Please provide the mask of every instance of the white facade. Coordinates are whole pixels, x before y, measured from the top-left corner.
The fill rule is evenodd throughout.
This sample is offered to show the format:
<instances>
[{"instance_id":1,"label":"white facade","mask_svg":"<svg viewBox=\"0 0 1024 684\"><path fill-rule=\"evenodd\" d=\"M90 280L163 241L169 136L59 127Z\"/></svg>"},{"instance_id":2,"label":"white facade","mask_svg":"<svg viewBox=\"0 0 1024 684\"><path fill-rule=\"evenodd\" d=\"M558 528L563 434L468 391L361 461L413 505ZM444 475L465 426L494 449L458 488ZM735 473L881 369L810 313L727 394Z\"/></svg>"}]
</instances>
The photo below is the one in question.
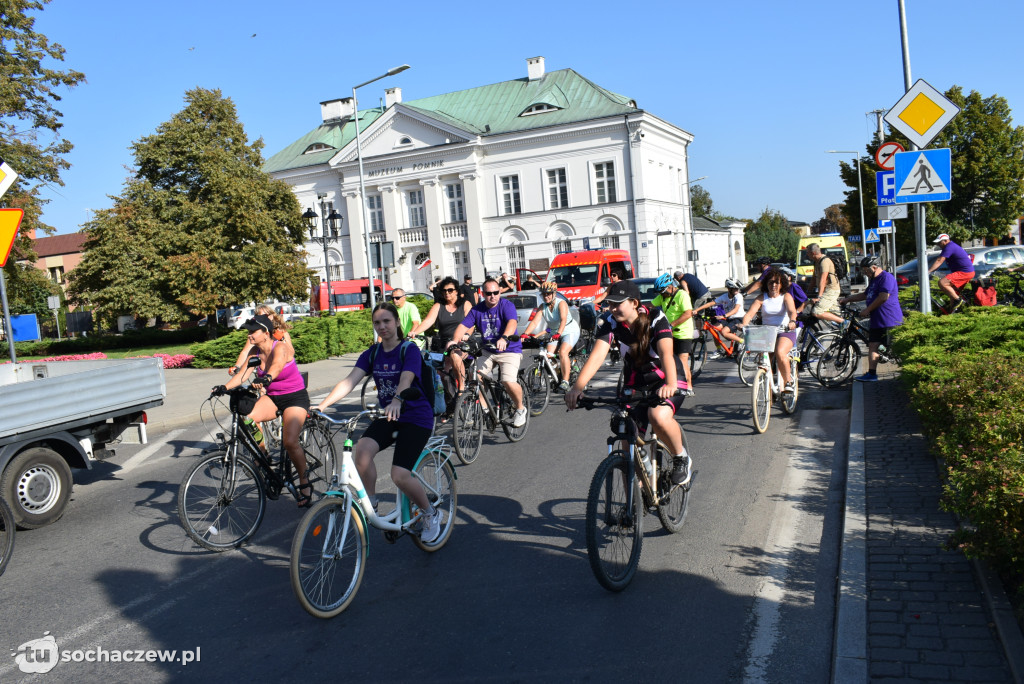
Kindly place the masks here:
<instances>
[{"instance_id":1,"label":"white facade","mask_svg":"<svg viewBox=\"0 0 1024 684\"><path fill-rule=\"evenodd\" d=\"M624 114L544 126L545 112L530 114L532 128L502 133L475 132L402 104L400 90L388 90L388 106L361 134L367 223L372 241L393 241L397 263L387 277L393 285L424 293L437 275L470 276L478 283L486 275L523 266L542 271L557 251L582 250L587 238L591 247L617 247L630 250L638 276L691 269L685 259L691 242L687 157L691 134L631 105ZM321 218L333 206L344 218L340 239L328 249L332 280L366 277L364 219L355 141L349 141L325 163L271 172L291 185L303 209L311 206ZM712 286L738 273L734 264L732 231L697 232L697 247L706 266L698 275ZM323 274L324 252L318 243L308 244L309 266ZM336 115L332 103L324 103L324 116ZM531 79L538 78L536 63L530 62Z\"/></svg>"}]
</instances>

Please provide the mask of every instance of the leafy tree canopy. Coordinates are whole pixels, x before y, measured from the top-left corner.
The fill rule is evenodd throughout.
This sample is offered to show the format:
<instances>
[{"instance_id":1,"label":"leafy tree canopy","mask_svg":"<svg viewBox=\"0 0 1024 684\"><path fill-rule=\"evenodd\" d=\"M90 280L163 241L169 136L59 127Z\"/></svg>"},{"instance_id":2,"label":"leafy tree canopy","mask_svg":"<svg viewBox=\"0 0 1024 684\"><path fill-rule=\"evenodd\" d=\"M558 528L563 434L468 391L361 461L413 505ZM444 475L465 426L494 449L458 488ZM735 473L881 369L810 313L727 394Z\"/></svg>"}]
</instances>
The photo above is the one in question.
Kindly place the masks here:
<instances>
[{"instance_id":1,"label":"leafy tree canopy","mask_svg":"<svg viewBox=\"0 0 1024 684\"><path fill-rule=\"evenodd\" d=\"M132 146L137 170L111 208L98 211L85 229L89 235L84 259L70 275L75 301L92 303L105 321L122 314L176 321L238 303L272 298L295 299L306 294L308 271L304 264L304 227L298 203L288 185L262 172L261 140L249 142L232 101L217 90L195 89L186 92L184 109Z\"/></svg>"},{"instance_id":2,"label":"leafy tree canopy","mask_svg":"<svg viewBox=\"0 0 1024 684\"><path fill-rule=\"evenodd\" d=\"M39 196L40 186L64 185L59 174L70 166L65 157L72 148L71 143L60 136L62 114L54 106L61 100L60 91L84 81L84 73L51 69L52 62L63 62L65 50L58 44L50 42L46 36L34 30L35 18L29 13L41 11L50 0L1 0L0 5L0 157L20 175L0 201L0 206L24 209L21 227L4 271L7 281L9 305L13 313L47 313L46 296L57 293L57 288L32 267L26 268L19 261L35 262L37 258L28 235L34 230L37 234L52 232L53 228L42 223L40 219L44 202ZM40 295L42 299L42 311L38 309Z\"/></svg>"},{"instance_id":3,"label":"leafy tree canopy","mask_svg":"<svg viewBox=\"0 0 1024 684\"><path fill-rule=\"evenodd\" d=\"M757 219L749 222L745 231L745 250L748 258L753 259L763 256L768 256L773 261L790 262L795 259L799 243L799 238L789 226L788 219L780 212L766 207Z\"/></svg>"},{"instance_id":4,"label":"leafy tree canopy","mask_svg":"<svg viewBox=\"0 0 1024 684\"><path fill-rule=\"evenodd\" d=\"M949 233L956 241L1003 237L1012 223L1024 213L1024 127L1013 126L1011 112L1005 98L995 95L985 97L973 90L966 96L960 86L953 86L944 94L962 109L928 148L950 148L952 159L952 196L949 202L926 203L926 227L929 240L943 232ZM881 170L874 164L874 154L881 141L875 140L866 149L867 155L861 157L864 198L858 198L856 172L853 163L840 162L840 177L851 190L845 192L843 213L852 225L859 225L858 201L862 199L869 226L876 215L875 172ZM911 211L909 218L895 221L898 253L909 253L917 250ZM897 141L909 150L909 140L893 129L886 140Z\"/></svg>"},{"instance_id":5,"label":"leafy tree canopy","mask_svg":"<svg viewBox=\"0 0 1024 684\"><path fill-rule=\"evenodd\" d=\"M840 204L832 204L824 210L824 216L813 223L811 227L813 234L817 235L837 232L844 236L848 236L851 231L851 223L842 212L844 206Z\"/></svg>"}]
</instances>

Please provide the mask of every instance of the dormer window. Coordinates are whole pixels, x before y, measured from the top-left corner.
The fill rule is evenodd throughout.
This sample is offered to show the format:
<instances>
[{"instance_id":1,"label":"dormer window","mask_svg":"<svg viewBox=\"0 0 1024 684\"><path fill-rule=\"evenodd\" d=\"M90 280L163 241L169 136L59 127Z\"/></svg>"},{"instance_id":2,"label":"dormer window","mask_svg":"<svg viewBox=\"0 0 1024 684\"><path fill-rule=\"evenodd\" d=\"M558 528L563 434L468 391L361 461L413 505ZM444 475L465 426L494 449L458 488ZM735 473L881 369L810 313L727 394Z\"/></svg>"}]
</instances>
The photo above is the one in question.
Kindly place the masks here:
<instances>
[{"instance_id":1,"label":"dormer window","mask_svg":"<svg viewBox=\"0 0 1024 684\"><path fill-rule=\"evenodd\" d=\"M312 154L318 152L331 150L336 149L329 145L322 143L318 142L310 145L304 150L303 154Z\"/></svg>"},{"instance_id":2,"label":"dormer window","mask_svg":"<svg viewBox=\"0 0 1024 684\"><path fill-rule=\"evenodd\" d=\"M557 111L561 108L548 103L543 102L532 105L522 112L520 116L527 116L549 112Z\"/></svg>"},{"instance_id":3,"label":"dormer window","mask_svg":"<svg viewBox=\"0 0 1024 684\"><path fill-rule=\"evenodd\" d=\"M411 146L413 143L412 139L408 136L401 136L395 144L395 148L407 146Z\"/></svg>"}]
</instances>

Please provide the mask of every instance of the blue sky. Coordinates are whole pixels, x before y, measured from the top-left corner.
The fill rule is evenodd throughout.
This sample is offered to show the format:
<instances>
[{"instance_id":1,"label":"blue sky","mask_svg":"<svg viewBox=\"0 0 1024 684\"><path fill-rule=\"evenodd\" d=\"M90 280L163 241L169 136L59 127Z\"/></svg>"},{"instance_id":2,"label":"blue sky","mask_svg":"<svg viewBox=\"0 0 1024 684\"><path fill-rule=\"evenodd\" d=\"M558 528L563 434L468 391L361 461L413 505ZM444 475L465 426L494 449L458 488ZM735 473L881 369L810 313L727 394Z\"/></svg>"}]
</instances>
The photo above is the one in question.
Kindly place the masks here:
<instances>
[{"instance_id":1,"label":"blue sky","mask_svg":"<svg viewBox=\"0 0 1024 684\"><path fill-rule=\"evenodd\" d=\"M85 72L88 82L63 94L64 136L74 143L64 187L44 192L49 202L42 219L63 233L74 231L120 192L132 161L129 145L181 110L185 91L196 86L219 89L234 101L251 140L262 136L267 158L320 123L319 101L350 95L351 87L406 62L411 70L359 90L361 103L377 103L386 87L400 86L407 100L526 76L526 58L543 54L548 71L569 67L606 88L634 98L642 108L692 133L690 176L710 191L717 211L752 218L767 206L793 219L814 222L828 205L843 200L837 156L824 150L863 150L874 130L874 117L864 113L893 106L904 90L897 0L818 0L631 3L595 1L550 3L408 2L339 4L298 0L287 2L216 0L159 3L113 0L54 0L38 16L36 28L68 50L63 66ZM1024 25L1022 0L906 0L912 74L943 91L953 85L1006 97L1019 122L1024 121L1024 81L1020 27Z\"/></svg>"}]
</instances>

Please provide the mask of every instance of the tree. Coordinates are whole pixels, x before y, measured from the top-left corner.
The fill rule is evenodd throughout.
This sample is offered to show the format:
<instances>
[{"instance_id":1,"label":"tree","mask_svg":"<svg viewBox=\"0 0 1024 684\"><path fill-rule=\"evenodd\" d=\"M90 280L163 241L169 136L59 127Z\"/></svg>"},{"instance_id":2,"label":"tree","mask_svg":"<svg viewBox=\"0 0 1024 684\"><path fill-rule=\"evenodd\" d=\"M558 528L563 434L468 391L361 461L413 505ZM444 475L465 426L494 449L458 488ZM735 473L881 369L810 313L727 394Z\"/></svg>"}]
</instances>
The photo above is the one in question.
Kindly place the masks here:
<instances>
[{"instance_id":1,"label":"tree","mask_svg":"<svg viewBox=\"0 0 1024 684\"><path fill-rule=\"evenodd\" d=\"M839 204L832 204L824 210L824 217L816 221L811 225L812 233L816 235L828 233L839 233L845 237L849 235L851 231L851 222L842 214L843 205Z\"/></svg>"},{"instance_id":2,"label":"tree","mask_svg":"<svg viewBox=\"0 0 1024 684\"><path fill-rule=\"evenodd\" d=\"M20 261L36 262L37 258L28 234L52 232L52 227L43 224L40 219L44 202L39 196L40 185L64 185L59 174L70 166L65 157L72 148L71 143L59 136L62 115L54 105L61 100L60 87L72 87L85 80L84 74L76 71L61 71L50 68L44 60L63 61L65 49L34 30L35 18L28 13L41 10L50 0L4 0L0 5L0 157L18 173L19 177L0 201L1 206L24 209L24 216L4 272L7 281L9 304L13 313L46 313L46 296L57 293L59 289L34 267L16 263ZM38 311L41 296L42 312Z\"/></svg>"},{"instance_id":3,"label":"tree","mask_svg":"<svg viewBox=\"0 0 1024 684\"><path fill-rule=\"evenodd\" d=\"M698 184L694 184L690 190L691 210L693 216L701 216L709 218L713 218L713 201L709 192Z\"/></svg>"},{"instance_id":4,"label":"tree","mask_svg":"<svg viewBox=\"0 0 1024 684\"><path fill-rule=\"evenodd\" d=\"M974 238L998 238L1005 235L1009 226L1024 213L1024 127L1013 127L1011 113L1005 98L995 95L985 98L975 91L965 96L960 86L953 86L944 94L962 109L928 148L950 148L952 159L952 196L950 201L926 203L926 225L929 238L945 231L958 241ZM866 147L867 155L860 157L865 198L858 198L856 171L853 164L840 161L840 177L851 190L845 192L844 215L855 226L859 220L858 199L863 200L866 217L876 216L875 172L881 170L874 164L874 154L881 142L876 139ZM909 253L917 251L911 211L909 219L895 221L898 253ZM909 140L893 129L886 140L897 141L909 150Z\"/></svg>"},{"instance_id":5,"label":"tree","mask_svg":"<svg viewBox=\"0 0 1024 684\"><path fill-rule=\"evenodd\" d=\"M780 212L765 208L757 219L748 223L745 233L745 251L749 258L768 256L772 261L785 262L790 262L794 260L799 246L799 238L789 226L787 218Z\"/></svg>"},{"instance_id":6,"label":"tree","mask_svg":"<svg viewBox=\"0 0 1024 684\"><path fill-rule=\"evenodd\" d=\"M262 139L249 143L233 102L218 91L198 88L186 92L184 109L132 146L137 169L110 209L98 211L85 228L89 236L83 260L70 275L72 294L76 302L91 303L105 322L122 315L180 321L238 303L272 298L295 299L306 294L308 271L304 264L304 227L298 203L288 185L262 172Z\"/></svg>"}]
</instances>

